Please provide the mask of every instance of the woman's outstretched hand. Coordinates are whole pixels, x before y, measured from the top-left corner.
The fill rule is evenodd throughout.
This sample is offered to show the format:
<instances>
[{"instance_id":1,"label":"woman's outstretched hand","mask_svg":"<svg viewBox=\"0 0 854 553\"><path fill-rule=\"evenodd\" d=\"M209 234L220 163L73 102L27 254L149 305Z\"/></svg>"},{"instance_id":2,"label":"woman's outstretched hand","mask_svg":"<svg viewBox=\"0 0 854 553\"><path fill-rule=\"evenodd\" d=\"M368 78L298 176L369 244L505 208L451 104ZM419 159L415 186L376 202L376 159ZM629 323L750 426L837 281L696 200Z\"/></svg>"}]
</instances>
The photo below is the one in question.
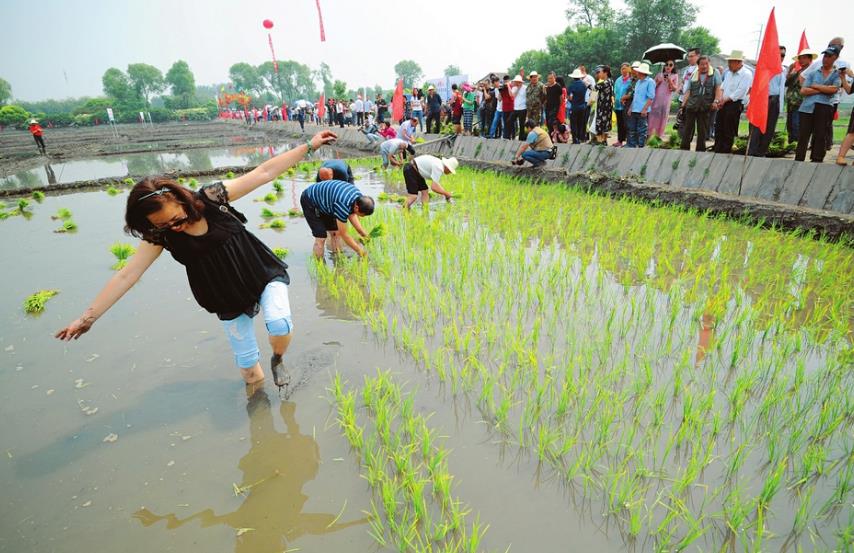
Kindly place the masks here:
<instances>
[{"instance_id":1,"label":"woman's outstretched hand","mask_svg":"<svg viewBox=\"0 0 854 553\"><path fill-rule=\"evenodd\" d=\"M321 131L314 135L310 141L312 149L316 151L322 146L327 145L333 142L337 139L337 135L333 132L329 130Z\"/></svg>"},{"instance_id":2,"label":"woman's outstretched hand","mask_svg":"<svg viewBox=\"0 0 854 553\"><path fill-rule=\"evenodd\" d=\"M92 326L95 321L95 318L90 316L82 316L64 328L58 331L55 335L56 338L65 341L69 341L72 339L78 339L83 334L87 332Z\"/></svg>"}]
</instances>

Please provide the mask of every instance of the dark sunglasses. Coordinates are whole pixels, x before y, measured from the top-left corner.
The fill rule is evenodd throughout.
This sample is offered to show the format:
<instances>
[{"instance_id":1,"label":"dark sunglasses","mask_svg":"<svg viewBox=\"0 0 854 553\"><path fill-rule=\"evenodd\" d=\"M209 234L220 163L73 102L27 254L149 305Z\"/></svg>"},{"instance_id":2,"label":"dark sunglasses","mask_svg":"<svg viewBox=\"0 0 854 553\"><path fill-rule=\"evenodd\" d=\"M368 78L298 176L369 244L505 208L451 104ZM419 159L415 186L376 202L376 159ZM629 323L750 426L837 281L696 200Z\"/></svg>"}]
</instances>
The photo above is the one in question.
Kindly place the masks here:
<instances>
[{"instance_id":1,"label":"dark sunglasses","mask_svg":"<svg viewBox=\"0 0 854 553\"><path fill-rule=\"evenodd\" d=\"M666 67L673 67L676 65L672 63L668 63L667 62Z\"/></svg>"},{"instance_id":2,"label":"dark sunglasses","mask_svg":"<svg viewBox=\"0 0 854 553\"><path fill-rule=\"evenodd\" d=\"M180 226L184 224L189 221L189 216L185 216L178 219L170 222L165 225L161 226L152 225L156 232L164 232Z\"/></svg>"}]
</instances>

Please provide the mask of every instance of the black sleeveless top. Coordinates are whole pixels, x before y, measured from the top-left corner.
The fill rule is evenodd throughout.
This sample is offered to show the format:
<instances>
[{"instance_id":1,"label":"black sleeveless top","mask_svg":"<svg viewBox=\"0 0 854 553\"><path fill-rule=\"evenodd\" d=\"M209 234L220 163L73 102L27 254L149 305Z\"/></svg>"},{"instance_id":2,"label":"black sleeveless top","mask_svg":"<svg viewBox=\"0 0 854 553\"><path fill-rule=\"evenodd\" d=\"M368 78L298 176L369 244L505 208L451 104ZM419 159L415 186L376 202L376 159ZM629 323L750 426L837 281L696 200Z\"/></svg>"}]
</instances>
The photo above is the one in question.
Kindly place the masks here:
<instances>
[{"instance_id":1,"label":"black sleeveless top","mask_svg":"<svg viewBox=\"0 0 854 553\"><path fill-rule=\"evenodd\" d=\"M167 230L149 241L167 249L174 259L185 266L190 286L196 301L209 312L216 313L221 320L231 320L243 314L253 317L258 313L260 297L267 283L276 280L289 284L287 265L274 254L264 243L245 228L246 217L228 204L227 190L220 181L203 187L196 193L196 197L204 203L204 216L208 225L208 233L198 236Z\"/></svg>"}]
</instances>

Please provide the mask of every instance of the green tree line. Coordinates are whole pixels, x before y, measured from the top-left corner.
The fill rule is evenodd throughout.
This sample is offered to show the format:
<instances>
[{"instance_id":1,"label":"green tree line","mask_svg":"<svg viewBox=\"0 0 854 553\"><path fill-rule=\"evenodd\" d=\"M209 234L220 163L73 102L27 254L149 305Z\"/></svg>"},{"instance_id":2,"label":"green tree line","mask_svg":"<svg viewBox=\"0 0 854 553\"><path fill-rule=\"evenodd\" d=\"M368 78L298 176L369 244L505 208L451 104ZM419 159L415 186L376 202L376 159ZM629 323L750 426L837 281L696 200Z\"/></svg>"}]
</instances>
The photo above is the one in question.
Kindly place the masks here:
<instances>
[{"instance_id":1,"label":"green tree line","mask_svg":"<svg viewBox=\"0 0 854 553\"><path fill-rule=\"evenodd\" d=\"M620 63L640 60L645 50L659 43L671 42L686 48L699 47L704 54L718 54L719 41L706 27L696 25L698 10L693 3L682 0L624 0L625 9L619 10L612 8L609 0L570 0L566 14L569 24L562 33L547 37L545 49L524 51L509 67L509 72L516 75L522 67L527 72L535 70L541 73L553 70L560 75L567 75L580 65L586 65L589 69L598 64L609 64L616 76Z\"/></svg>"}]
</instances>

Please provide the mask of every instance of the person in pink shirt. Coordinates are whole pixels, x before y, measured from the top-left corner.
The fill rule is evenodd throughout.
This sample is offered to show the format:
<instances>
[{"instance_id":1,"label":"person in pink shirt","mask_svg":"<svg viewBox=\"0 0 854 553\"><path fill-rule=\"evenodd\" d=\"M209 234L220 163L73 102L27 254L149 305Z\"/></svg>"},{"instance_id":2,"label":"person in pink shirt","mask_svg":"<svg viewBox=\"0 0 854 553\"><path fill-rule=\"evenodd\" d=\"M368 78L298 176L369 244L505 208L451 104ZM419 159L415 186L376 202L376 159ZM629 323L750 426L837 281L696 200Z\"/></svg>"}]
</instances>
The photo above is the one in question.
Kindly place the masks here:
<instances>
[{"instance_id":1,"label":"person in pink shirt","mask_svg":"<svg viewBox=\"0 0 854 553\"><path fill-rule=\"evenodd\" d=\"M390 139L397 138L397 133L391 126L387 121L381 121L380 124L379 135L386 139Z\"/></svg>"},{"instance_id":2,"label":"person in pink shirt","mask_svg":"<svg viewBox=\"0 0 854 553\"><path fill-rule=\"evenodd\" d=\"M656 75L654 80L656 87L654 100L650 109L648 119L650 140L654 135L662 138L665 134L665 129L670 109L672 95L679 87L679 79L673 60L668 60L665 64L664 68L660 73Z\"/></svg>"}]
</instances>

